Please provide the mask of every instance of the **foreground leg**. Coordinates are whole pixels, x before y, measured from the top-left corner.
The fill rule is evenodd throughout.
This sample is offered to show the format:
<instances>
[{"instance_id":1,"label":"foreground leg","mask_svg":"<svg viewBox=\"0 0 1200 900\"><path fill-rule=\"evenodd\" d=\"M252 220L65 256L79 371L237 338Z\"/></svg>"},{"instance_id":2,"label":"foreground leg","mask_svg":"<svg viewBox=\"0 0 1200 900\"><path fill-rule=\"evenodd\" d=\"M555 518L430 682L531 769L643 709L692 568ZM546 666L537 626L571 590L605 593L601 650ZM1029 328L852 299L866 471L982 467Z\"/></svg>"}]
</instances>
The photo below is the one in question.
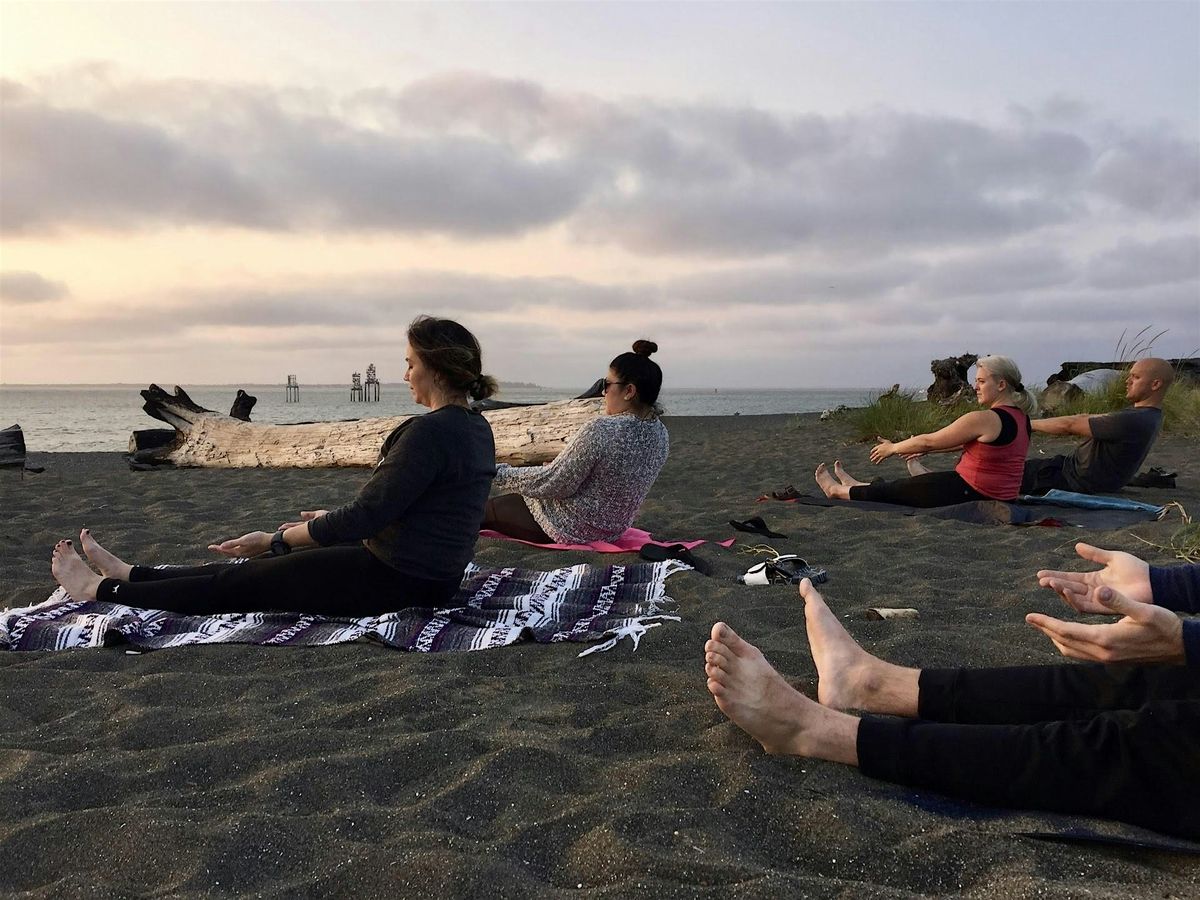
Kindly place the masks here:
<instances>
[{"instance_id":1,"label":"foreground leg","mask_svg":"<svg viewBox=\"0 0 1200 900\"><path fill-rule=\"evenodd\" d=\"M849 499L849 492L850 488L836 480L825 464L821 462L815 470L815 480L827 497L835 499Z\"/></svg>"},{"instance_id":2,"label":"foreground leg","mask_svg":"<svg viewBox=\"0 0 1200 900\"><path fill-rule=\"evenodd\" d=\"M1088 720L1052 721L1026 725L964 725L868 716L861 719L857 749L861 770L870 776L991 805L1101 816L1193 838L1200 836L1200 783L1195 774L1200 768L1200 701L1185 701L1100 713Z\"/></svg>"},{"instance_id":3,"label":"foreground leg","mask_svg":"<svg viewBox=\"0 0 1200 900\"><path fill-rule=\"evenodd\" d=\"M859 719L818 705L790 686L776 670L770 666L757 648L742 639L725 623L715 623L705 648L705 668L708 679L707 686L722 712L763 746L767 753L813 757L857 765L856 741Z\"/></svg>"},{"instance_id":4,"label":"foreground leg","mask_svg":"<svg viewBox=\"0 0 1200 900\"><path fill-rule=\"evenodd\" d=\"M80 531L81 546L86 556L99 570L104 577L110 578L121 581L128 581L130 572L133 567L121 560L98 544L92 535L89 529L85 528Z\"/></svg>"},{"instance_id":5,"label":"foreground leg","mask_svg":"<svg viewBox=\"0 0 1200 900\"><path fill-rule=\"evenodd\" d=\"M818 698L822 704L837 709L859 709L872 712L911 717L917 716L920 670L893 665L871 655L855 642L807 578L800 583L800 593L805 602L805 617L810 646L819 677Z\"/></svg>"},{"instance_id":6,"label":"foreground leg","mask_svg":"<svg viewBox=\"0 0 1200 900\"><path fill-rule=\"evenodd\" d=\"M70 540L62 540L55 545L52 555L52 573L57 583L65 589L72 599L79 601L94 601L102 578L91 570L75 551Z\"/></svg>"}]
</instances>

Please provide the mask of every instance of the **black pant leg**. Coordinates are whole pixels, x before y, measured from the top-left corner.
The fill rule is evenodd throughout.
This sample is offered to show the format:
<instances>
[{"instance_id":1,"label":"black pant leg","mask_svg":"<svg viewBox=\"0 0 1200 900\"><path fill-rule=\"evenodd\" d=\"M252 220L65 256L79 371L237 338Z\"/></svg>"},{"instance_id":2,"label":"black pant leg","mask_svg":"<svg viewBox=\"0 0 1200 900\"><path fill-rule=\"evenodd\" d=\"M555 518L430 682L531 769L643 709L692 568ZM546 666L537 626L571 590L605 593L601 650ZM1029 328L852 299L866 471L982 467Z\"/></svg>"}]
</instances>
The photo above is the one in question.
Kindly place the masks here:
<instances>
[{"instance_id":1,"label":"black pant leg","mask_svg":"<svg viewBox=\"0 0 1200 900\"><path fill-rule=\"evenodd\" d=\"M1101 712L1090 719L1046 722L1026 725L951 724L867 716L860 722L857 744L860 769L870 776L991 805L1100 816L1192 838L1200 836L1200 700L1154 702L1138 709Z\"/></svg>"},{"instance_id":2,"label":"black pant leg","mask_svg":"<svg viewBox=\"0 0 1200 900\"><path fill-rule=\"evenodd\" d=\"M918 717L925 720L950 723L1012 724L1088 718L1103 710L1135 709L1153 701L1200 700L1200 670L1183 666L1143 666L1063 663L1058 665L973 669L923 669L919 678Z\"/></svg>"},{"instance_id":3,"label":"black pant leg","mask_svg":"<svg viewBox=\"0 0 1200 900\"><path fill-rule=\"evenodd\" d=\"M433 582L404 575L388 567L362 546L335 546L297 552L286 556L255 559L238 564L196 567L196 573L125 582L104 579L97 598L135 607L166 610L188 615L201 615L278 610L329 616L354 617L376 615L408 606L440 606L450 599L458 583ZM151 570L159 573L179 570Z\"/></svg>"},{"instance_id":4,"label":"black pant leg","mask_svg":"<svg viewBox=\"0 0 1200 900\"><path fill-rule=\"evenodd\" d=\"M1042 495L1053 489L1072 490L1063 478L1062 473L1066 457L1059 455L1048 458L1035 458L1027 459L1024 466L1021 488L1021 494Z\"/></svg>"},{"instance_id":5,"label":"black pant leg","mask_svg":"<svg viewBox=\"0 0 1200 900\"><path fill-rule=\"evenodd\" d=\"M534 543L554 543L553 539L547 535L533 516L521 494L511 493L498 496L486 501L483 527L522 540Z\"/></svg>"},{"instance_id":6,"label":"black pant leg","mask_svg":"<svg viewBox=\"0 0 1200 900\"><path fill-rule=\"evenodd\" d=\"M849 489L849 499L856 500L878 502L921 508L929 508L973 501L989 499L969 486L957 472L951 470L927 473L891 481L878 480L865 485L857 485Z\"/></svg>"}]
</instances>

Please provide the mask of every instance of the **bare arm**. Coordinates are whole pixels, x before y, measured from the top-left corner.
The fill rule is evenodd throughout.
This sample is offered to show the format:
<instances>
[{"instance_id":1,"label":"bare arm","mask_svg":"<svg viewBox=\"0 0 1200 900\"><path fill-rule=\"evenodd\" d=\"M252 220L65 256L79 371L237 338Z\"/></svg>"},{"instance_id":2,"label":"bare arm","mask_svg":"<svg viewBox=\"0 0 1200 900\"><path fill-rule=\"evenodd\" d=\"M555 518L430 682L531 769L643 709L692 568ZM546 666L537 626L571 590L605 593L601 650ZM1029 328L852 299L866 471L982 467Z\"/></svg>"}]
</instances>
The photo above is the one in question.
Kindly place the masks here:
<instances>
[{"instance_id":1,"label":"bare arm","mask_svg":"<svg viewBox=\"0 0 1200 900\"><path fill-rule=\"evenodd\" d=\"M890 456L945 451L979 439L993 440L999 435L1001 428L1000 416L990 410L980 410L963 415L949 425L933 433L917 435L900 442L881 441L871 452L871 462L878 463Z\"/></svg>"},{"instance_id":2,"label":"bare arm","mask_svg":"<svg viewBox=\"0 0 1200 900\"><path fill-rule=\"evenodd\" d=\"M1032 429L1037 432L1054 435L1072 435L1087 438L1093 437L1090 422L1091 416L1087 414L1064 416L1030 420Z\"/></svg>"}]
</instances>

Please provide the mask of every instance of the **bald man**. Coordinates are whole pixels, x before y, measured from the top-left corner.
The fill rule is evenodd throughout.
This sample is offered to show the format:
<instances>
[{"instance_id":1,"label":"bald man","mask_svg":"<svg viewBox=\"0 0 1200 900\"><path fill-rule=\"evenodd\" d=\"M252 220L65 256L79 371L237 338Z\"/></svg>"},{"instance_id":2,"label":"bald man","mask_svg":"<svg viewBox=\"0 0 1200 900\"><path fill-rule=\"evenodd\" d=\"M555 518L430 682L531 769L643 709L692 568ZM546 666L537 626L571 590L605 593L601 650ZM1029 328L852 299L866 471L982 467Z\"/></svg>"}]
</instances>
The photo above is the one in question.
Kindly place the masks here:
<instances>
[{"instance_id":1,"label":"bald man","mask_svg":"<svg viewBox=\"0 0 1200 900\"><path fill-rule=\"evenodd\" d=\"M1040 495L1054 488L1083 493L1102 493L1120 490L1137 473L1161 430L1163 397L1174 378L1174 370L1164 359L1146 358L1134 363L1126 377L1126 398L1133 403L1131 408L1103 415L1075 415L1032 420L1033 431L1057 435L1076 435L1086 439L1072 455L1026 461L1022 486L1022 493Z\"/></svg>"}]
</instances>

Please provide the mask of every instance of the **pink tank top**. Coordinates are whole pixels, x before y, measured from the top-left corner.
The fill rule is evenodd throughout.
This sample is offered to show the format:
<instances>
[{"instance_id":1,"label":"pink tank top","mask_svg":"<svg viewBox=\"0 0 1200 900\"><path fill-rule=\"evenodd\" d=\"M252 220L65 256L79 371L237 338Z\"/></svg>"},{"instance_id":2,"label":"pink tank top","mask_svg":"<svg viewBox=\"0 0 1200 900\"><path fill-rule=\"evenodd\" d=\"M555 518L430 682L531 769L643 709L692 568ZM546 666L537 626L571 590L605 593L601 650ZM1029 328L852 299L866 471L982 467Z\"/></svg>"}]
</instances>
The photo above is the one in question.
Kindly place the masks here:
<instances>
[{"instance_id":1,"label":"pink tank top","mask_svg":"<svg viewBox=\"0 0 1200 900\"><path fill-rule=\"evenodd\" d=\"M1000 500L1013 500L1019 495L1031 433L1029 418L1024 412L1012 406L999 406L992 409L1001 416L1002 424L1001 433L995 442L985 443L975 440L964 445L962 455L954 470L975 490L988 497ZM1011 439L1005 442L1005 438L1015 429ZM1005 423L1006 413L1010 420Z\"/></svg>"}]
</instances>

